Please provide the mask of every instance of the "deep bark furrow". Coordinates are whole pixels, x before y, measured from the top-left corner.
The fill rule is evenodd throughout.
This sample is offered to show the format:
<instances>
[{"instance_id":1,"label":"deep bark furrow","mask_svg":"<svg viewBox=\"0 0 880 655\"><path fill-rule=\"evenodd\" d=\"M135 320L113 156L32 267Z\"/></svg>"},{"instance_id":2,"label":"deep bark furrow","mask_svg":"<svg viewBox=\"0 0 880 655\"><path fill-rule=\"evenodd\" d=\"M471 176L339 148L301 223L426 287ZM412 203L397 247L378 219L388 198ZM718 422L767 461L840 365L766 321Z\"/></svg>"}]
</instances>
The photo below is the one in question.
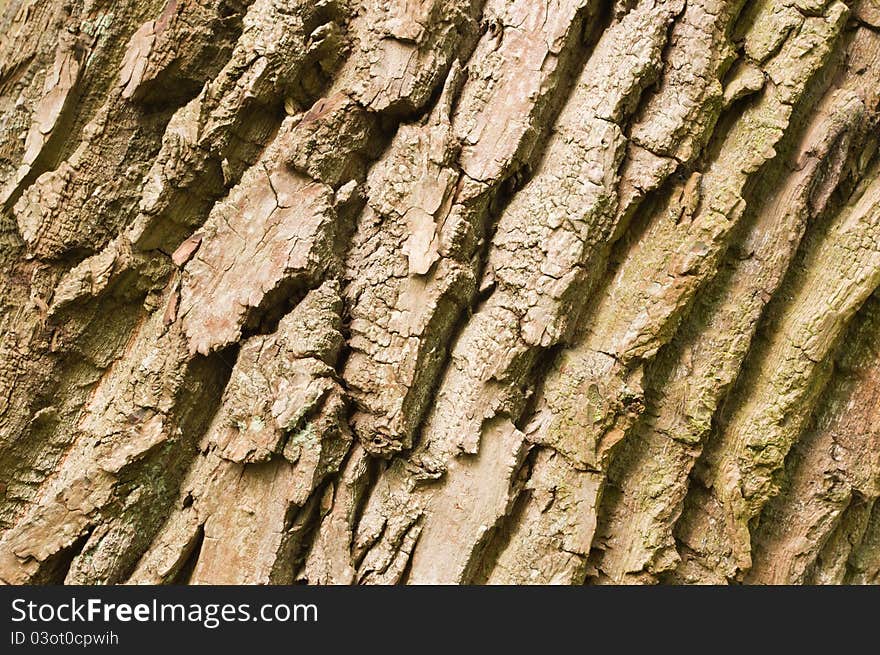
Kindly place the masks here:
<instances>
[{"instance_id":1,"label":"deep bark furrow","mask_svg":"<svg viewBox=\"0 0 880 655\"><path fill-rule=\"evenodd\" d=\"M828 355L852 316L880 283L878 235L877 183L857 190L855 196L834 220L825 239L808 251L804 262L807 267L828 256L835 263L819 277L806 272L793 289L767 345L768 353L743 382L744 392L719 431L709 443L701 476L708 491L695 486L676 533L695 552L705 552L713 567L732 577L751 566L749 524L777 489L776 476L789 449L799 435L829 372ZM699 547L693 538L702 522L717 522L724 527L716 532L719 543ZM824 304L825 310L817 314L814 309Z\"/></svg>"},{"instance_id":2,"label":"deep bark furrow","mask_svg":"<svg viewBox=\"0 0 880 655\"><path fill-rule=\"evenodd\" d=\"M577 49L581 47L585 22L597 20L597 2L568 1L545 8L536 3L498 0L486 4L484 34L464 68L450 77L433 114L421 123L402 125L381 161L372 170L367 181L367 208L360 218L355 243L346 265L351 312L351 354L345 367L345 380L359 409L353 418L356 431L371 450L385 455L410 446L445 359L446 346L464 308L473 304L482 267L480 245L491 230L490 218L501 193L529 166L544 122L550 118ZM504 103L504 115L488 118L491 106Z\"/></svg>"},{"instance_id":3,"label":"deep bark furrow","mask_svg":"<svg viewBox=\"0 0 880 655\"><path fill-rule=\"evenodd\" d=\"M844 581L847 584L880 584L880 532L880 504L875 502L861 541L851 552Z\"/></svg>"},{"instance_id":4,"label":"deep bark furrow","mask_svg":"<svg viewBox=\"0 0 880 655\"><path fill-rule=\"evenodd\" d=\"M160 289L169 268L151 254L132 254L125 237L115 237L102 252L71 268L87 251L101 249L105 239L134 220L143 177L150 163L142 157L156 150L170 110L143 107L125 98L117 76L111 76L109 97L87 124L79 147L54 170L44 173L27 190L36 200L20 199L12 212L28 250L9 263L8 276L4 276L3 350L11 354L2 360L0 394L8 399L0 411L0 456L12 460L3 470L4 476L20 478L27 469L51 467L51 453L41 454L39 440L50 440L56 429L64 434L102 371L119 353L142 315L139 305L146 293ZM216 47L218 57L230 47L226 41L236 35L235 26L240 17L234 10L222 20L217 16L190 39L194 51ZM163 14L166 29L174 34L187 19L176 14L176 3L169 4ZM100 343L94 337L94 324L105 312L116 315ZM50 417L44 426L35 430L30 417L41 411ZM67 313L62 306L80 300L79 312ZM136 36L125 46L128 59L137 48ZM32 495L26 484L16 502L25 501ZM124 34L104 35L113 44L126 38ZM32 277L31 289L19 282L24 274ZM212 71L208 65L198 73L208 78ZM171 74L165 82L173 85L181 80ZM60 450L68 442L59 434ZM217 5L201 13L221 10ZM32 476L30 488L41 478ZM51 396L53 391L61 400L57 403Z\"/></svg>"},{"instance_id":5,"label":"deep bark furrow","mask_svg":"<svg viewBox=\"0 0 880 655\"><path fill-rule=\"evenodd\" d=\"M742 193L754 174L775 154L773 148L782 136L794 104L805 89L811 74L823 63L842 24L843 6L829 8L830 16L813 19L810 30L795 33L764 66L770 78L793 59L801 59L805 43L820 44L810 49L807 72L788 87L767 86L761 95L709 149L705 166L679 182L674 181L669 192L643 211L649 212L647 227L625 250L624 259L583 317L572 347L563 351L544 382L534 415L525 429L531 441L551 447L567 457L575 469L600 472L586 482L595 490L597 505L612 450L625 437L644 410L643 367L669 339L702 282L713 277L731 231L746 206Z\"/></svg>"},{"instance_id":6,"label":"deep bark furrow","mask_svg":"<svg viewBox=\"0 0 880 655\"><path fill-rule=\"evenodd\" d=\"M816 582L818 573L810 571L821 556L818 549L832 539L831 534L842 514L855 514L857 524L866 523L873 503L880 493L880 361L876 348L880 334L880 316L876 297L868 301L846 341L849 346L836 363L834 378L817 414L816 423L799 441L786 464L786 482L779 495L771 500L762 512L760 522L753 532L753 563L747 577L749 581L764 583L800 583L810 576ZM859 538L844 537L846 541L860 542ZM842 581L843 571L835 574Z\"/></svg>"},{"instance_id":7,"label":"deep bark furrow","mask_svg":"<svg viewBox=\"0 0 880 655\"><path fill-rule=\"evenodd\" d=\"M469 583L880 583L878 287L880 283L880 167L877 132L880 103L880 11L868 0L124 0L10 0L0 12L0 581L9 583L376 584Z\"/></svg>"},{"instance_id":8,"label":"deep bark furrow","mask_svg":"<svg viewBox=\"0 0 880 655\"><path fill-rule=\"evenodd\" d=\"M484 283L495 287L459 335L422 432L420 444L406 460L395 460L384 475L388 483L370 501L358 531L363 539L383 528L382 538L371 550L382 552L419 518L429 531L448 524L462 508L462 501L471 503L485 493L491 514L457 519L457 550L451 552L436 540L421 539L413 557L410 582L464 582L473 553L483 543L488 531L514 505L514 476L526 448L525 436L511 422L522 410L524 389L537 354L564 336L564 323L586 290L577 282L593 248L611 233L617 175L625 140L619 125L656 69L671 19L682 9L682 3L640 4L600 38L559 118L538 170L504 210L491 244ZM470 475L467 460L483 461L481 447L485 438L502 445L501 480ZM577 206L580 216L567 218L563 206ZM623 77L608 77L603 71L623 67ZM622 47L626 38L635 38L634 47ZM564 205L556 198L560 191L569 197ZM435 478L446 484L431 484Z\"/></svg>"},{"instance_id":9,"label":"deep bark furrow","mask_svg":"<svg viewBox=\"0 0 880 655\"><path fill-rule=\"evenodd\" d=\"M777 292L806 228L821 215L839 184L849 177L850 166L862 159L862 138L874 128L873 110L877 98L867 93L877 81L864 84L862 78L852 73L841 86L829 89L813 109L799 144L765 172L765 180L756 187L757 205L748 217L747 229L740 232L717 277L705 291L671 345L648 370L649 398L643 424L635 426L633 443L625 443L611 474L613 482L605 513L600 564L602 575L615 582L644 571L655 575L675 565L677 558L671 529L680 512L691 469L711 428L714 413L738 374L767 301ZM872 37L862 32L854 41Z\"/></svg>"}]
</instances>

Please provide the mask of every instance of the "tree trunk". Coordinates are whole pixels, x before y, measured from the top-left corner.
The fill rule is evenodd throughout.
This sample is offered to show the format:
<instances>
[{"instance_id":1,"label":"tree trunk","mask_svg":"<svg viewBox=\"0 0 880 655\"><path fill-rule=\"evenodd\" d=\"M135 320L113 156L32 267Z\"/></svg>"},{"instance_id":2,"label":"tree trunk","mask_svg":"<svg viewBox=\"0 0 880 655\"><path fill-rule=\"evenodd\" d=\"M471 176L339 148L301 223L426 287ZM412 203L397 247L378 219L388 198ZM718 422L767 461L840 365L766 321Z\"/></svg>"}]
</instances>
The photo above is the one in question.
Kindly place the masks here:
<instances>
[{"instance_id":1,"label":"tree trunk","mask_svg":"<svg viewBox=\"0 0 880 655\"><path fill-rule=\"evenodd\" d=\"M6 583L879 583L880 579L880 218L880 4L874 0L8 0L0 21L0 575Z\"/></svg>"}]
</instances>

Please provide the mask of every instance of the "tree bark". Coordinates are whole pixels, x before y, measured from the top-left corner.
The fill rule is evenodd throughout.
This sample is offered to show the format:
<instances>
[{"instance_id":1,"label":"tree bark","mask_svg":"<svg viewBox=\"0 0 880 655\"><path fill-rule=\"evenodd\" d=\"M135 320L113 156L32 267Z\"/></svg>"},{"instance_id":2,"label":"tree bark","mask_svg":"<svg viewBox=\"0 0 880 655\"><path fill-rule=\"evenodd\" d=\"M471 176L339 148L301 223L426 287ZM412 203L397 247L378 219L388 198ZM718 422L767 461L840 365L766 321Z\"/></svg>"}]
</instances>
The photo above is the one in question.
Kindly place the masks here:
<instances>
[{"instance_id":1,"label":"tree bark","mask_svg":"<svg viewBox=\"0 0 880 655\"><path fill-rule=\"evenodd\" d=\"M8 583L516 583L879 583L880 575L880 234L880 3L867 0L7 0L0 25L0 579Z\"/></svg>"}]
</instances>

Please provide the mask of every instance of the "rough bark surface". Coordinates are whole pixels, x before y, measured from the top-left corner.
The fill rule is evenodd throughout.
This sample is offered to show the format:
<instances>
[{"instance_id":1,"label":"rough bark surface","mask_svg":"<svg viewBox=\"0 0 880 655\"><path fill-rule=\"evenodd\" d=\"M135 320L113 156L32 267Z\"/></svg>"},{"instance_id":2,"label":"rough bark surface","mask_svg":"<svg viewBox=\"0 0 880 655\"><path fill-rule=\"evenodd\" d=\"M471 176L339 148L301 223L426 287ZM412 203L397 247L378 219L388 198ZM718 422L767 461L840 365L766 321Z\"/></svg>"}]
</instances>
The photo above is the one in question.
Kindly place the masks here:
<instances>
[{"instance_id":1,"label":"rough bark surface","mask_svg":"<svg viewBox=\"0 0 880 655\"><path fill-rule=\"evenodd\" d=\"M0 580L9 583L411 583L880 583L880 2L860 0L7 0L0 16Z\"/></svg>"}]
</instances>

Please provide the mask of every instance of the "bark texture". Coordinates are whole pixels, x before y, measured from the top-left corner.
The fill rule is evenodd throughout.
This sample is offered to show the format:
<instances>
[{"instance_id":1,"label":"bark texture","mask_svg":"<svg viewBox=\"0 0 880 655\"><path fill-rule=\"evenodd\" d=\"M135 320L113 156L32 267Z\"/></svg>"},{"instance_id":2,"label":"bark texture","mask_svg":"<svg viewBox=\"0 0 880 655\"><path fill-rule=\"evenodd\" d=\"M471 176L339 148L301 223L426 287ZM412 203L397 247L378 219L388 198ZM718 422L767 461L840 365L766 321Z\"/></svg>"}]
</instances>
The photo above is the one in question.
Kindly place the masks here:
<instances>
[{"instance_id":1,"label":"bark texture","mask_svg":"<svg viewBox=\"0 0 880 655\"><path fill-rule=\"evenodd\" d=\"M22 583L880 583L880 2L864 0L8 0L0 18L0 581Z\"/></svg>"}]
</instances>

